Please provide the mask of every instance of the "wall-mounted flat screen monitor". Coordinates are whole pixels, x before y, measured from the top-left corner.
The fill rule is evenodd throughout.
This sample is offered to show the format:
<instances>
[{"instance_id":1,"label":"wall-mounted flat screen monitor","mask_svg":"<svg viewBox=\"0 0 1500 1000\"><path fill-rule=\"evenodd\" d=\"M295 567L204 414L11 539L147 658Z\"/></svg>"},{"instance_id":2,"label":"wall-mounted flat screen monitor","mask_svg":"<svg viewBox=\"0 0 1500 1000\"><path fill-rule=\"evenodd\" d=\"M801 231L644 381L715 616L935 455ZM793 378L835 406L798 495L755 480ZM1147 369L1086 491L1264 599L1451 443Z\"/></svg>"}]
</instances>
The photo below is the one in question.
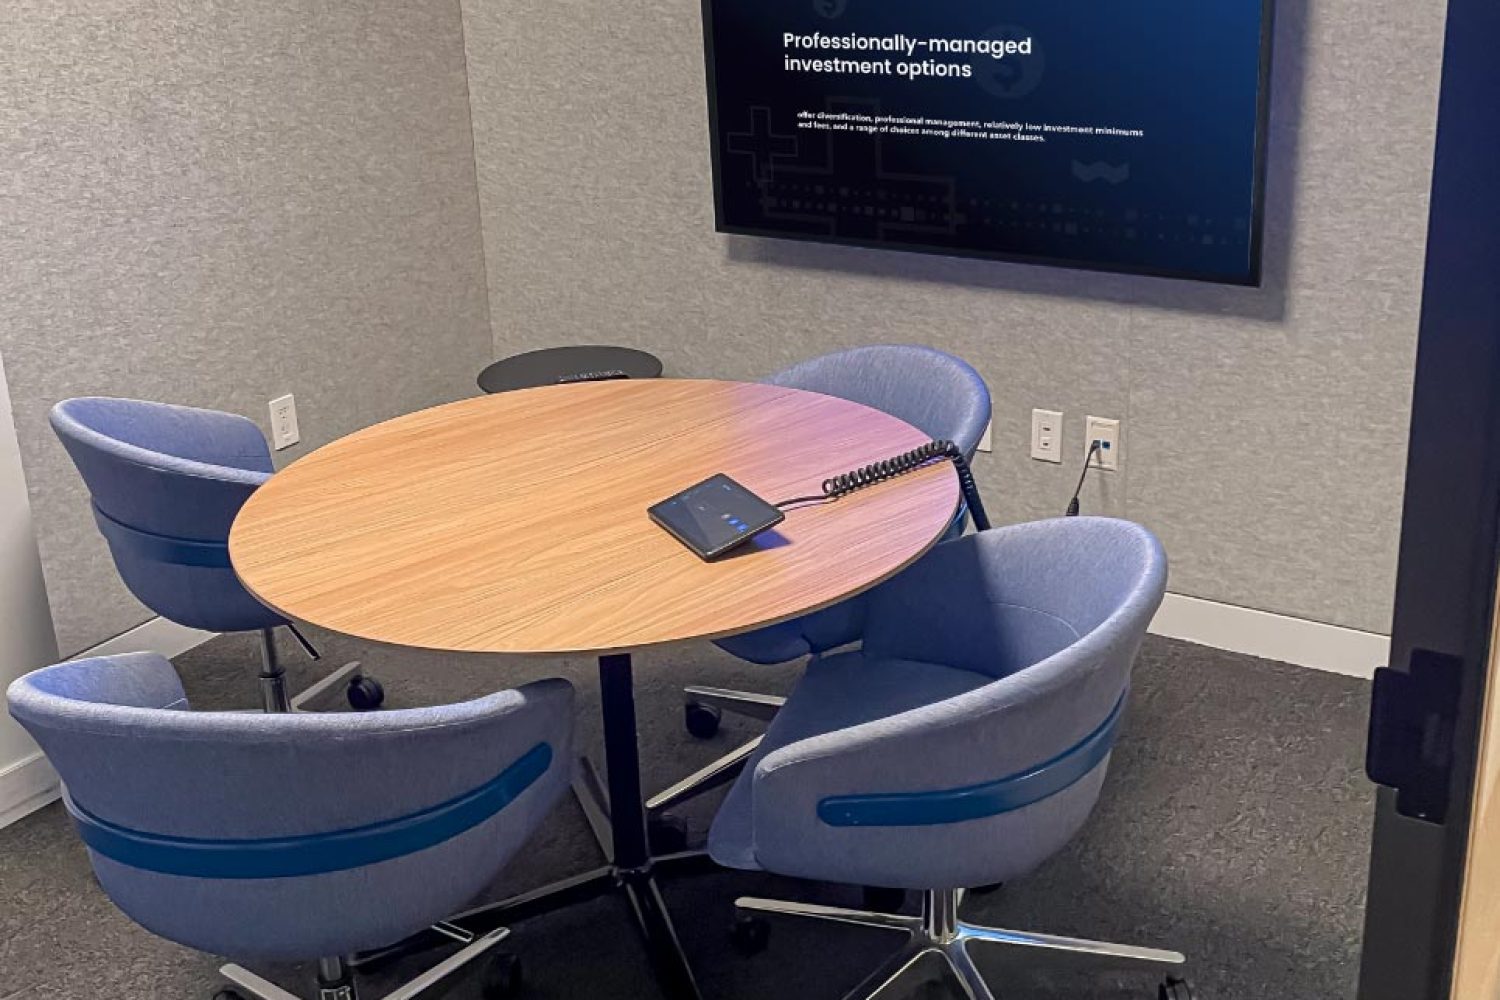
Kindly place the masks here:
<instances>
[{"instance_id":1,"label":"wall-mounted flat screen monitor","mask_svg":"<svg viewBox=\"0 0 1500 1000\"><path fill-rule=\"evenodd\" d=\"M1259 284L1271 9L1268 0L703 0L716 216L719 231L1246 284Z\"/></svg>"}]
</instances>

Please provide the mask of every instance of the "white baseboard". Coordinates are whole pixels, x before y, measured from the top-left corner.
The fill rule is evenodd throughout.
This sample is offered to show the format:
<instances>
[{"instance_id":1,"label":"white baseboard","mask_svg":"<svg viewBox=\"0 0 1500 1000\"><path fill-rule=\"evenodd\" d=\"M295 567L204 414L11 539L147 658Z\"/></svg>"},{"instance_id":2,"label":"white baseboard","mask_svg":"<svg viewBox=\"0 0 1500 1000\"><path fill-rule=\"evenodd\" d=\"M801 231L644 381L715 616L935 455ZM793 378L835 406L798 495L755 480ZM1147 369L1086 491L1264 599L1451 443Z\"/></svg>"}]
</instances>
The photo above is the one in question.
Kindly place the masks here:
<instances>
[{"instance_id":1,"label":"white baseboard","mask_svg":"<svg viewBox=\"0 0 1500 1000\"><path fill-rule=\"evenodd\" d=\"M1168 592L1149 630L1154 634L1185 640L1201 645L1356 677L1371 678L1376 668L1388 663L1389 636L1175 594Z\"/></svg>"},{"instance_id":2,"label":"white baseboard","mask_svg":"<svg viewBox=\"0 0 1500 1000\"><path fill-rule=\"evenodd\" d=\"M13 763L0 768L0 829L57 799L59 795L58 776L39 750ZM132 652L155 651L171 659L215 637L217 633L188 628L157 617L76 655L73 659Z\"/></svg>"},{"instance_id":3,"label":"white baseboard","mask_svg":"<svg viewBox=\"0 0 1500 1000\"><path fill-rule=\"evenodd\" d=\"M60 788L57 775L42 753L38 750L0 770L0 829L59 798Z\"/></svg>"},{"instance_id":4,"label":"white baseboard","mask_svg":"<svg viewBox=\"0 0 1500 1000\"><path fill-rule=\"evenodd\" d=\"M218 633L190 628L157 616L140 625L77 654L72 659L147 651L156 652L170 659L188 651L215 637Z\"/></svg>"}]
</instances>

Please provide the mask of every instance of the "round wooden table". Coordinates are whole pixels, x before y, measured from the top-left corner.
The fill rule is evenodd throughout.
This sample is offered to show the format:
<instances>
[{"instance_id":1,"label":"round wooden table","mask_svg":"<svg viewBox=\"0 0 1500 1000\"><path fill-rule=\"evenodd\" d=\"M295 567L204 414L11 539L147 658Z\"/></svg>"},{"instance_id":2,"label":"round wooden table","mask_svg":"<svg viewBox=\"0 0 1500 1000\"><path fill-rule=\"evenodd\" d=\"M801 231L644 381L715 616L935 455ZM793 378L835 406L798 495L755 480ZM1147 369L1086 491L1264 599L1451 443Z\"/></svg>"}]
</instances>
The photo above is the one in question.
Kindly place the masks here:
<instances>
[{"instance_id":1,"label":"round wooden table","mask_svg":"<svg viewBox=\"0 0 1500 1000\"><path fill-rule=\"evenodd\" d=\"M231 560L242 581L263 603L292 618L382 643L434 649L534 656L599 655L609 801L592 804L608 865L559 885L465 915L471 928L495 924L597 892L622 890L630 901L664 991L675 998L699 995L655 883L654 872L702 857L651 857L639 776L630 651L748 631L836 603L889 578L935 544L956 513L961 490L951 467L939 463L831 502L792 507L782 524L715 562L704 562L649 520L646 507L720 471L772 502L819 492L824 478L915 447L926 435L890 415L839 398L767 385L693 380L601 381L523 390L435 407L367 428L317 450L272 477L243 507L230 535Z\"/></svg>"}]
</instances>

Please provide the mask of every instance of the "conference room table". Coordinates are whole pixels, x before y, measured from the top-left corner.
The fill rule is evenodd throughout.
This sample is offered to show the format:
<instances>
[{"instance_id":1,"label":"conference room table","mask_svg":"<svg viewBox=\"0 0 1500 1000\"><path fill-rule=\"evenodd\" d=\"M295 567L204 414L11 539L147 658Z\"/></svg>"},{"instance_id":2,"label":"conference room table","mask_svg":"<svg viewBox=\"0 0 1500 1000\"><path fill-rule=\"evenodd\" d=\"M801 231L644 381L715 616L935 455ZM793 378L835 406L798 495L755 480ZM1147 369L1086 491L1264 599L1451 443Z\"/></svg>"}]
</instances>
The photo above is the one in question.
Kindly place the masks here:
<instances>
[{"instance_id":1,"label":"conference room table","mask_svg":"<svg viewBox=\"0 0 1500 1000\"><path fill-rule=\"evenodd\" d=\"M510 657L598 657L607 792L589 766L575 783L605 855L605 864L558 883L454 917L453 923L473 934L578 900L613 892L625 895L664 994L676 1000L700 995L658 887L657 875L705 864L702 850L652 856L642 795L632 677L637 652L745 632L823 608L876 585L916 560L939 539L956 514L961 490L951 466L941 462L833 501L789 505L784 522L717 560L703 561L647 518L646 507L721 471L771 502L819 493L823 479L921 445L926 435L895 417L839 398L771 385L654 378L551 386L463 400L373 425L318 449L277 473L246 502L229 537L232 563L242 581L260 600L288 617L383 644Z\"/></svg>"}]
</instances>

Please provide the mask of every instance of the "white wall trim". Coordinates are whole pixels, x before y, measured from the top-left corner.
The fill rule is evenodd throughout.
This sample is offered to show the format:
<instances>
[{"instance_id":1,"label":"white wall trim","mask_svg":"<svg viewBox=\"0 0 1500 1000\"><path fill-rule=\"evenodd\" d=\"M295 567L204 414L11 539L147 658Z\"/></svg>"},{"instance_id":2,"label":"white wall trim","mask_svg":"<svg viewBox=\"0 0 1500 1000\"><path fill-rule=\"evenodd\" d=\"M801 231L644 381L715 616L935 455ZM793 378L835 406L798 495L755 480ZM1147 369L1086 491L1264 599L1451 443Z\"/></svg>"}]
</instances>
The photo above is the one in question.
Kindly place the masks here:
<instances>
[{"instance_id":1,"label":"white wall trim","mask_svg":"<svg viewBox=\"0 0 1500 1000\"><path fill-rule=\"evenodd\" d=\"M121 634L77 654L72 659L147 651L157 652L170 659L187 652L215 637L218 633L189 628L161 617L155 617Z\"/></svg>"},{"instance_id":2,"label":"white wall trim","mask_svg":"<svg viewBox=\"0 0 1500 1000\"><path fill-rule=\"evenodd\" d=\"M1171 593L1167 594L1149 629L1152 633L1220 649L1356 677L1371 678L1376 668L1388 662L1389 636Z\"/></svg>"},{"instance_id":3,"label":"white wall trim","mask_svg":"<svg viewBox=\"0 0 1500 1000\"><path fill-rule=\"evenodd\" d=\"M0 770L0 829L59 798L59 786L56 774L41 752L37 751ZM215 637L217 633L188 628L162 618L157 617L76 655L73 659L130 652L153 651L172 659Z\"/></svg>"},{"instance_id":4,"label":"white wall trim","mask_svg":"<svg viewBox=\"0 0 1500 1000\"><path fill-rule=\"evenodd\" d=\"M0 829L57 799L61 793L57 775L42 753L38 750L0 770Z\"/></svg>"}]
</instances>

